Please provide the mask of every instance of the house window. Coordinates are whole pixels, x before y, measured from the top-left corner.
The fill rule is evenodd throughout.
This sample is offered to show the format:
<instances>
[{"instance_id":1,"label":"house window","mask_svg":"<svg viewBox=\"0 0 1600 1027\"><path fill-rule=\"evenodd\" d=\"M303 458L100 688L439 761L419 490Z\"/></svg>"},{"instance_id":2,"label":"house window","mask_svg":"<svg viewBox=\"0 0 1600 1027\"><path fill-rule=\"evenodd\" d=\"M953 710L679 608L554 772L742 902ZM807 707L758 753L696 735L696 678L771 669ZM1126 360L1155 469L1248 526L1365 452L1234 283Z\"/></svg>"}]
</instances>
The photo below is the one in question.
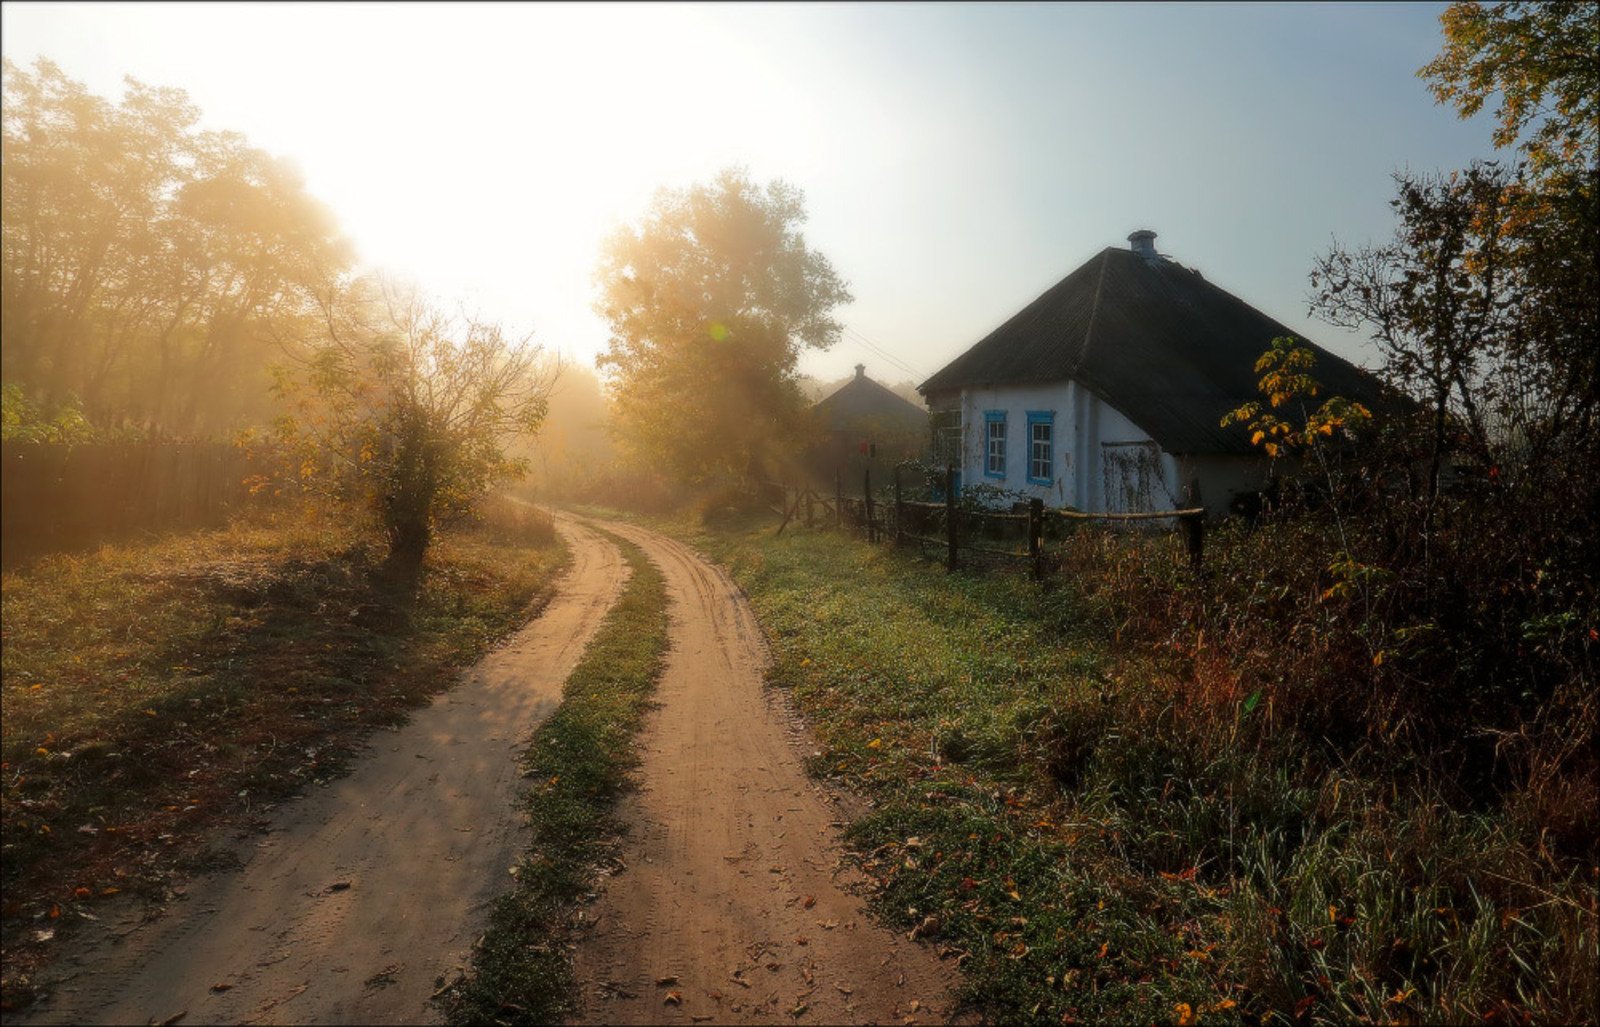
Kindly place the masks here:
<instances>
[{"instance_id":1,"label":"house window","mask_svg":"<svg viewBox=\"0 0 1600 1027\"><path fill-rule=\"evenodd\" d=\"M1053 411L1028 411L1027 416L1029 445L1028 482L1036 484L1051 484L1053 480Z\"/></svg>"},{"instance_id":2,"label":"house window","mask_svg":"<svg viewBox=\"0 0 1600 1027\"><path fill-rule=\"evenodd\" d=\"M1004 411L985 411L985 452L984 473L987 478L1004 479L1006 475L1006 415Z\"/></svg>"}]
</instances>

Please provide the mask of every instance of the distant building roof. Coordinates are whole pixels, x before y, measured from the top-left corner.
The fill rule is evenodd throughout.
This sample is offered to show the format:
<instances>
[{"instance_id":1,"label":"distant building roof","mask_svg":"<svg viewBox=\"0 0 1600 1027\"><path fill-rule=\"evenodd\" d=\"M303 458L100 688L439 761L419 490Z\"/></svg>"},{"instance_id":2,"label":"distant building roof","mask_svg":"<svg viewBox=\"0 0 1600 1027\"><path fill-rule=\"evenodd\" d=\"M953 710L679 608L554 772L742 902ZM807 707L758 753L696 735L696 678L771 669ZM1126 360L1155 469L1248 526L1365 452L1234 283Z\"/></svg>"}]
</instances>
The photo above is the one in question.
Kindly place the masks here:
<instances>
[{"instance_id":1,"label":"distant building roof","mask_svg":"<svg viewBox=\"0 0 1600 1027\"><path fill-rule=\"evenodd\" d=\"M1136 249L1107 247L918 387L924 395L961 388L1077 380L1137 423L1167 452L1252 452L1243 427L1220 428L1221 417L1244 402L1260 399L1255 362L1275 337L1297 334L1184 266L1155 254L1152 232L1129 236ZM1327 350L1301 339L1317 356L1311 375L1322 384L1322 395L1340 395L1371 405L1380 399L1381 387L1374 377Z\"/></svg>"},{"instance_id":2,"label":"distant building roof","mask_svg":"<svg viewBox=\"0 0 1600 1027\"><path fill-rule=\"evenodd\" d=\"M853 378L814 405L813 409L823 425L832 429L849 429L869 421L885 428L903 428L907 430L921 431L926 429L928 415L925 410L906 400L881 384L865 376L864 365L858 364Z\"/></svg>"}]
</instances>

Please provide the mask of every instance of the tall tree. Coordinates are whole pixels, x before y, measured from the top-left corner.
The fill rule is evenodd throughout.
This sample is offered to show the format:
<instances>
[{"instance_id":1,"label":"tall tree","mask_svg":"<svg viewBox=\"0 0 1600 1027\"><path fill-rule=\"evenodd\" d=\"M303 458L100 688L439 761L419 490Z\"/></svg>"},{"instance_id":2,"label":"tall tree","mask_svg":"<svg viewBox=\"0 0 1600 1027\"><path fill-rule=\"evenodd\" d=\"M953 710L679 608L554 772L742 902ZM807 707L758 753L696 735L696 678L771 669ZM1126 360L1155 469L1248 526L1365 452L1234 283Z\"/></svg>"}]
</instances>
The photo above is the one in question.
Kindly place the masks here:
<instances>
[{"instance_id":1,"label":"tall tree","mask_svg":"<svg viewBox=\"0 0 1600 1027\"><path fill-rule=\"evenodd\" d=\"M1493 141L1498 148L1519 144L1539 173L1560 166L1577 170L1594 165L1600 152L1600 3L1592 0L1558 0L1554 2L1452 3L1440 17L1445 43L1440 54L1419 70L1439 102L1453 104L1463 118L1476 114L1493 95L1500 95Z\"/></svg>"},{"instance_id":2,"label":"tall tree","mask_svg":"<svg viewBox=\"0 0 1600 1027\"><path fill-rule=\"evenodd\" d=\"M1454 5L1441 18L1446 39L1440 55L1421 70L1437 96L1469 116L1499 92L1495 144L1519 149L1526 158L1510 167L1487 161L1444 176L1397 174L1397 232L1389 245L1335 249L1318 260L1312 275L1314 309L1332 323L1370 330L1384 357L1384 377L1417 400L1427 425L1396 440L1419 450L1389 462L1393 467L1429 469L1418 492L1422 538L1431 535L1443 499L1444 470L1465 456L1471 487L1455 511L1469 510L1477 529L1497 536L1496 555L1523 561L1507 580L1534 566L1572 576L1571 596L1591 587L1582 576L1600 570L1588 545L1600 496L1593 468L1600 465L1600 270L1600 222L1597 107L1600 102L1600 3Z\"/></svg>"},{"instance_id":3,"label":"tall tree","mask_svg":"<svg viewBox=\"0 0 1600 1027\"><path fill-rule=\"evenodd\" d=\"M799 229L806 219L802 191L779 180L758 187L743 169L727 169L712 182L676 191L661 190L643 221L619 231L606 245L598 273L602 296L597 308L612 329L609 347L597 363L608 372L618 438L636 458L691 484L755 473L797 435L805 408L795 368L802 347L827 348L841 331L830 312L853 297L824 256L808 247Z\"/></svg>"},{"instance_id":4,"label":"tall tree","mask_svg":"<svg viewBox=\"0 0 1600 1027\"><path fill-rule=\"evenodd\" d=\"M332 218L291 169L232 134L197 130L198 112L181 91L148 87L130 79L120 104L107 102L41 59L31 71L4 62L3 216L0 220L0 331L5 385L44 409L77 404L101 427L134 425L160 433L212 433L268 416L271 340L292 338L286 326L312 312L311 297L345 271L352 257Z\"/></svg>"}]
</instances>

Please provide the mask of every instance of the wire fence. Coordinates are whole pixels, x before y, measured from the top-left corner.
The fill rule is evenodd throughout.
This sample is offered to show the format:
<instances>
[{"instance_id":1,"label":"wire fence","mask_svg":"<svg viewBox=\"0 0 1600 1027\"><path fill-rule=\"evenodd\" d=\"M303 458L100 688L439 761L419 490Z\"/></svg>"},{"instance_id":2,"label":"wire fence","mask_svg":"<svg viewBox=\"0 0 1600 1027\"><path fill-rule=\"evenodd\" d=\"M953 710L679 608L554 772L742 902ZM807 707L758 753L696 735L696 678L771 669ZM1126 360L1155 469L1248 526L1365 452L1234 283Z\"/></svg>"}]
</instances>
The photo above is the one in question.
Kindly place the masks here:
<instances>
[{"instance_id":1,"label":"wire fence","mask_svg":"<svg viewBox=\"0 0 1600 1027\"><path fill-rule=\"evenodd\" d=\"M780 536L791 523L857 532L870 542L919 547L926 554L940 552L950 572L972 559L1027 561L1035 578L1042 580L1059 561L1061 549L1054 545L1085 523L1136 524L1167 527L1181 534L1191 566L1199 572L1204 562L1205 516L1197 480L1185 488L1186 508L1140 512L1093 512L1047 507L1037 498L1008 510L991 509L959 500L954 466L944 468L942 487L921 490L938 493L933 501L909 498L901 473L915 465L901 465L894 470L891 487L874 492L870 469L864 472L859 495L848 494L841 476L836 473L834 494L829 496L809 486L766 481L759 484L761 500L782 519L776 531Z\"/></svg>"}]
</instances>

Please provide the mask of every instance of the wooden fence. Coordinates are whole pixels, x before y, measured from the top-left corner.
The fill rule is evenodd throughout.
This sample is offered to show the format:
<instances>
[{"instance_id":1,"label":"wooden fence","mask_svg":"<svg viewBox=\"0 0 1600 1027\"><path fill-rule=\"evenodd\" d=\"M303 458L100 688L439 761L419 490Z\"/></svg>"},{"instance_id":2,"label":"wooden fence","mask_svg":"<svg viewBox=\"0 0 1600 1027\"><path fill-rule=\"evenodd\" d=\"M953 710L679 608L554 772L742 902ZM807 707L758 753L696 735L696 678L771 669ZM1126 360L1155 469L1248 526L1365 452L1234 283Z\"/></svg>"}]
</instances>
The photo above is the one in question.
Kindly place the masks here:
<instances>
[{"instance_id":1,"label":"wooden fence","mask_svg":"<svg viewBox=\"0 0 1600 1027\"><path fill-rule=\"evenodd\" d=\"M981 510L957 502L954 467L945 468L941 502L915 501L904 497L901 481L902 466L895 469L890 501L885 502L874 495L870 471L864 472L860 496L846 495L843 481L836 473L834 495L830 498L808 487L764 481L760 486L763 500L782 520L776 531L780 536L792 521L862 532L869 542L891 541L898 546L916 544L925 550L943 550L947 571L959 568L963 552L998 559L1027 560L1036 579L1043 579L1056 551L1047 544L1048 536L1062 534L1065 526L1085 522L1116 523L1170 521L1182 532L1191 566L1197 571L1203 566L1205 523L1198 480L1186 487L1187 508L1160 511L1113 513L1096 513L1045 507L1041 499L1031 499L1024 511Z\"/></svg>"},{"instance_id":2,"label":"wooden fence","mask_svg":"<svg viewBox=\"0 0 1600 1027\"><path fill-rule=\"evenodd\" d=\"M73 548L148 531L185 530L222 525L231 511L250 497L243 480L251 471L246 453L226 443L108 443L73 445L6 442L0 446L0 538L6 567L43 553Z\"/></svg>"}]
</instances>

